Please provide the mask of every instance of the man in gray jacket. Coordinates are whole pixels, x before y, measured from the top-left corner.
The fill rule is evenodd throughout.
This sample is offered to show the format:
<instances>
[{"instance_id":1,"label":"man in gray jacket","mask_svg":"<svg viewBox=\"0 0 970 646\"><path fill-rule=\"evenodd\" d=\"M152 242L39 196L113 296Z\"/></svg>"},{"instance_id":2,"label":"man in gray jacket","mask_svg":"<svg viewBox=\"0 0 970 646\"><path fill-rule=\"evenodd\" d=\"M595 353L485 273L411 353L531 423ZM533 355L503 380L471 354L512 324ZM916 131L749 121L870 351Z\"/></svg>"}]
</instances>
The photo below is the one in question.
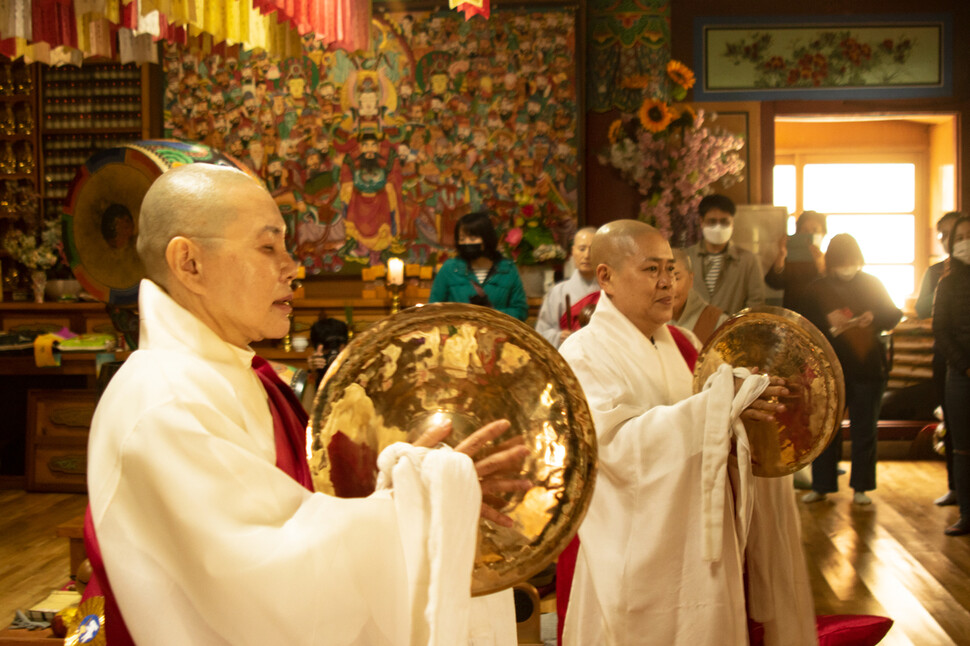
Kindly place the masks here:
<instances>
[{"instance_id":1,"label":"man in gray jacket","mask_svg":"<svg viewBox=\"0 0 970 646\"><path fill-rule=\"evenodd\" d=\"M700 201L699 209L702 225L703 239L687 249L694 268L694 289L711 304L723 310L726 314L731 315L747 307L765 304L764 274L757 257L752 253L738 247L731 242L736 208L732 200L724 195L715 194L707 196Z\"/></svg>"}]
</instances>

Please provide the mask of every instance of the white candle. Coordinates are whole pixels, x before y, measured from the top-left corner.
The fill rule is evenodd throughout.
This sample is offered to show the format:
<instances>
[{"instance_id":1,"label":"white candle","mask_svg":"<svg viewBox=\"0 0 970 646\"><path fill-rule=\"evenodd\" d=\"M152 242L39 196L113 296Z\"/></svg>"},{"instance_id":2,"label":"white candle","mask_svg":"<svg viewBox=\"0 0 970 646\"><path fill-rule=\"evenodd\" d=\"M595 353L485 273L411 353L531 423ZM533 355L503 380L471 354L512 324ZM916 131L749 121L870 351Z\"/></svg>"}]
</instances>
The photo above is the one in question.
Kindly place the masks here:
<instances>
[{"instance_id":1,"label":"white candle","mask_svg":"<svg viewBox=\"0 0 970 646\"><path fill-rule=\"evenodd\" d=\"M391 285L403 285L404 279L404 264L402 259L398 258L390 258L388 261L387 283Z\"/></svg>"}]
</instances>

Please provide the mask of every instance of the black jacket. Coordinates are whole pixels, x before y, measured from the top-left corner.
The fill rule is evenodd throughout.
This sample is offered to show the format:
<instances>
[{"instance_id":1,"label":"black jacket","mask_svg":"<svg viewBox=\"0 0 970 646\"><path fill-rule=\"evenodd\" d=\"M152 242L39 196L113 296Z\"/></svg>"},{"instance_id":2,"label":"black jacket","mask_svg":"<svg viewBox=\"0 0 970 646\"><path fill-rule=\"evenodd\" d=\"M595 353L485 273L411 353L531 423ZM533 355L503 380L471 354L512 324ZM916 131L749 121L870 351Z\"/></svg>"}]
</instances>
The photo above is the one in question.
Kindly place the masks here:
<instances>
[{"instance_id":1,"label":"black jacket","mask_svg":"<svg viewBox=\"0 0 970 646\"><path fill-rule=\"evenodd\" d=\"M885 349L879 337L882 332L894 328L902 316L902 312L894 305L882 283L875 277L860 271L849 281L830 276L823 276L814 281L805 292L806 317L823 332L832 345L841 363L846 381L884 381L888 375L888 364ZM865 328L852 328L833 338L827 316L831 312L844 309L851 319L869 310L873 315L873 323Z\"/></svg>"},{"instance_id":2,"label":"black jacket","mask_svg":"<svg viewBox=\"0 0 970 646\"><path fill-rule=\"evenodd\" d=\"M946 358L949 367L965 374L970 367L970 266L951 256L949 273L941 278L938 284L933 313L933 332L935 337L937 350Z\"/></svg>"}]
</instances>

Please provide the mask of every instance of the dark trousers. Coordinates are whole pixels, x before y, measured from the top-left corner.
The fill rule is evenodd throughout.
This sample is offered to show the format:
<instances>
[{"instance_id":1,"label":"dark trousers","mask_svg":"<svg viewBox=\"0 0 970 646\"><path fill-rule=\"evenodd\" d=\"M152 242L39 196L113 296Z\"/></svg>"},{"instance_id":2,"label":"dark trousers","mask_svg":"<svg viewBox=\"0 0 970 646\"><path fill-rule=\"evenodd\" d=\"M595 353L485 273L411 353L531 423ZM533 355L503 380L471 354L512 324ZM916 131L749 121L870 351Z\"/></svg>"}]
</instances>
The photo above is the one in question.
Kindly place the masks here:
<instances>
[{"instance_id":1,"label":"dark trousers","mask_svg":"<svg viewBox=\"0 0 970 646\"><path fill-rule=\"evenodd\" d=\"M947 434L952 437L954 474L957 496L960 508L961 519L970 520L970 376L950 368L947 373L946 386L947 420L946 418Z\"/></svg>"},{"instance_id":2,"label":"dark trousers","mask_svg":"<svg viewBox=\"0 0 970 646\"><path fill-rule=\"evenodd\" d=\"M947 430L943 437L944 453L947 470L948 490L956 491L954 476L952 435L949 431L946 412L946 400L945 396L947 368L945 356L934 350L932 367L933 371L933 384L938 403L943 409L943 417Z\"/></svg>"},{"instance_id":3,"label":"dark trousers","mask_svg":"<svg viewBox=\"0 0 970 646\"><path fill-rule=\"evenodd\" d=\"M882 395L885 389L885 382L870 382L846 381L846 397L850 419L851 459L850 486L857 491L864 492L876 489L877 433L877 424ZM812 489L820 493L832 493L838 491L837 470L842 451L842 434L840 428L829 445L812 463Z\"/></svg>"}]
</instances>

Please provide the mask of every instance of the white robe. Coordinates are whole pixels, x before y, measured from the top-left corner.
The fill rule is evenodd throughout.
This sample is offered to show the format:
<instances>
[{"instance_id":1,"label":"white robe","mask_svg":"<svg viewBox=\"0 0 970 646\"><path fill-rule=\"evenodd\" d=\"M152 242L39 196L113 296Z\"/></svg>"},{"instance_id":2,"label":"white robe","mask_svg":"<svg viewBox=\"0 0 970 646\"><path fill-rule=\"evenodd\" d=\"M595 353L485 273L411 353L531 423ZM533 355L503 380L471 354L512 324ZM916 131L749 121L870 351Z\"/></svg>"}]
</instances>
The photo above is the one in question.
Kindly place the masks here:
<instances>
[{"instance_id":1,"label":"white robe","mask_svg":"<svg viewBox=\"0 0 970 646\"><path fill-rule=\"evenodd\" d=\"M91 510L108 577L131 635L140 646L155 644L206 645L288 644L362 645L455 644L467 637L468 596L481 490L469 457L448 452L427 460L427 452L409 447L383 465L382 476L402 479L403 492L379 492L365 499L339 499L307 491L275 466L274 428L265 392L250 366L253 353L226 343L150 281L141 282L141 346L114 377L99 404L91 428L88 475Z\"/></svg>"},{"instance_id":2,"label":"white robe","mask_svg":"<svg viewBox=\"0 0 970 646\"><path fill-rule=\"evenodd\" d=\"M579 271L575 271L569 278L553 286L545 296L538 315L535 326L537 332L558 348L560 344L560 320L565 312L565 303L567 294L573 305L589 294L599 290L598 282L595 277L588 281L583 278Z\"/></svg>"},{"instance_id":3,"label":"white robe","mask_svg":"<svg viewBox=\"0 0 970 646\"><path fill-rule=\"evenodd\" d=\"M596 426L600 466L589 510L579 531L581 542L564 630L565 646L654 644L668 646L747 646L748 638L743 583L744 546L759 485L744 466L745 436L736 416L765 388L764 377L748 377L742 390L734 397L732 371L723 368L700 394L692 395L692 375L665 326L654 335L655 346L604 297L600 300L589 325L567 339L561 350L583 387ZM814 613L809 592L805 611L803 589L796 598L799 613L812 617L811 635L783 643L790 645L814 643ZM728 468L731 434L737 435L741 466L736 483L729 483ZM763 542L768 526L759 510L749 526ZM800 557L799 537L793 539Z\"/></svg>"}]
</instances>

